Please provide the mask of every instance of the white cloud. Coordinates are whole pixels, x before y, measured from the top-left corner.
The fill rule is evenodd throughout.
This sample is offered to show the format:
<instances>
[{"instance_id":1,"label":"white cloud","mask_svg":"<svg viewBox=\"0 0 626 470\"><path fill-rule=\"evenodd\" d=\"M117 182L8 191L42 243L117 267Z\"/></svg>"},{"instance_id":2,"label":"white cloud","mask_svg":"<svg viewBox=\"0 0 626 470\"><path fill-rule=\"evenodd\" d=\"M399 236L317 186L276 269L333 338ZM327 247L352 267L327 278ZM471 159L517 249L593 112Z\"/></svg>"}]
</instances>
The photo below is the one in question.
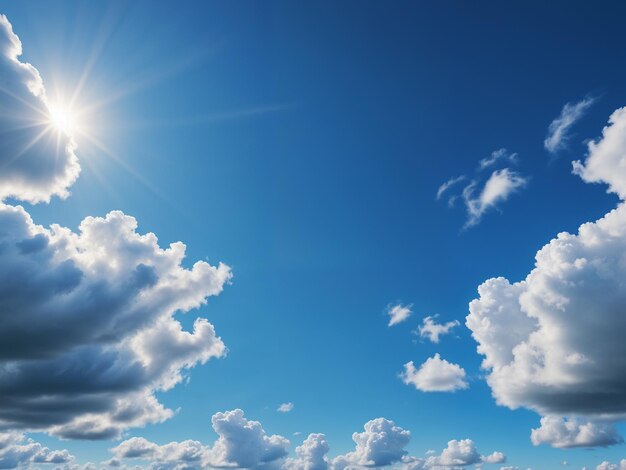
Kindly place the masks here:
<instances>
[{"instance_id":1,"label":"white cloud","mask_svg":"<svg viewBox=\"0 0 626 470\"><path fill-rule=\"evenodd\" d=\"M34 224L23 208L0 205L0 225L4 228L0 237L0 306L0 428L45 430L66 438L110 438L126 428L164 420L173 414L155 399L154 391L169 389L181 381L184 370L225 354L225 346L205 318L196 319L192 332L185 331L173 315L204 305L208 296L217 295L231 278L230 269L221 263L217 268L205 262L196 262L191 269L183 268L185 246L178 241L166 249L159 248L155 234L138 234L136 219L114 211L103 218L88 217L81 224L77 233L55 224L50 230Z\"/></svg>"},{"instance_id":2,"label":"white cloud","mask_svg":"<svg viewBox=\"0 0 626 470\"><path fill-rule=\"evenodd\" d=\"M468 219L466 223L466 227L476 225L481 219L485 212L508 199L510 195L517 191L526 185L527 179L516 172L507 168L495 170L477 194L477 183L474 181L465 187L462 194L466 207L468 215Z\"/></svg>"},{"instance_id":3,"label":"white cloud","mask_svg":"<svg viewBox=\"0 0 626 470\"><path fill-rule=\"evenodd\" d=\"M461 440L450 440L446 448L445 447L439 455L432 451L428 452L426 457L422 458L412 457L407 457L403 458L402 470L458 470L473 465L480 469L482 464L489 464L504 463L507 457L501 452L494 452L488 455L481 455L477 450L474 443L471 439L463 439Z\"/></svg>"},{"instance_id":4,"label":"white cloud","mask_svg":"<svg viewBox=\"0 0 626 470\"><path fill-rule=\"evenodd\" d=\"M282 403L277 409L277 411L283 413L287 413L293 410L294 406L294 404L290 402L286 402L288 403Z\"/></svg>"},{"instance_id":5,"label":"white cloud","mask_svg":"<svg viewBox=\"0 0 626 470\"><path fill-rule=\"evenodd\" d=\"M484 355L483 366L488 372L487 380L498 403L511 408L524 407L532 409L544 416L552 416L535 434L535 440L561 446L578 445L606 445L616 442L616 435L603 424L610 420L622 420L626 415L626 379L622 371L626 368L626 318L623 314L623 307L626 303L626 260L626 205L622 203L598 221L582 224L577 234L561 233L537 253L535 267L522 282L511 283L505 278L489 279L478 288L479 298L472 301L466 323L478 345L478 352ZM608 183L610 190L624 198L626 194L626 174L621 156L626 150L626 110L620 109L610 117L613 125L604 129L602 139L589 145L589 155L585 163L576 165L578 173L587 181ZM561 423L553 416L578 417ZM564 437L558 438L558 434L547 430L560 429Z\"/></svg>"},{"instance_id":6,"label":"white cloud","mask_svg":"<svg viewBox=\"0 0 626 470\"><path fill-rule=\"evenodd\" d=\"M613 112L609 119L609 125L604 128L602 138L597 141L593 141L588 144L588 155L583 165L580 161L573 162L574 172L580 176L584 181L592 183L605 183L609 186L608 190L618 195L622 200L626 200L626 106Z\"/></svg>"},{"instance_id":7,"label":"white cloud","mask_svg":"<svg viewBox=\"0 0 626 470\"><path fill-rule=\"evenodd\" d=\"M403 382L408 385L413 385L417 389L426 392L450 392L462 389L466 389L468 385L465 379L466 373L459 365L451 363L441 358L439 354L435 354L435 356L427 359L417 370L412 361L406 364L404 372L401 375Z\"/></svg>"},{"instance_id":8,"label":"white cloud","mask_svg":"<svg viewBox=\"0 0 626 470\"><path fill-rule=\"evenodd\" d=\"M293 459L287 459L284 466L284 470L326 470L330 469L330 462L326 456L329 451L329 447L325 434L310 434L300 446L296 447L296 452L297 458Z\"/></svg>"},{"instance_id":9,"label":"white cloud","mask_svg":"<svg viewBox=\"0 0 626 470\"><path fill-rule=\"evenodd\" d=\"M56 465L68 464L74 461L75 457L66 450L52 450L29 438L26 438L23 434L15 432L0 433L0 469L31 468L35 465L45 464Z\"/></svg>"},{"instance_id":10,"label":"white cloud","mask_svg":"<svg viewBox=\"0 0 626 470\"><path fill-rule=\"evenodd\" d=\"M367 422L364 426L364 432L352 434L352 438L356 445L355 450L346 454L336 457L332 462L334 470L342 470L346 468L361 467L380 467L390 465L400 461L407 453L404 449L410 439L410 432L398 426L392 421L382 418L378 418Z\"/></svg>"},{"instance_id":11,"label":"white cloud","mask_svg":"<svg viewBox=\"0 0 626 470\"><path fill-rule=\"evenodd\" d=\"M572 126L581 118L591 105L595 102L594 98L588 97L576 103L566 103L559 116L550 123L548 133L544 141L544 147L550 152L554 154L565 147L569 138L569 132Z\"/></svg>"},{"instance_id":12,"label":"white cloud","mask_svg":"<svg viewBox=\"0 0 626 470\"><path fill-rule=\"evenodd\" d=\"M233 466L247 468L256 468L280 461L286 457L288 453L289 441L284 437L277 435L268 436L259 422L246 419L242 410L237 409L221 413L216 413L212 418L213 427L219 438L210 450L209 455L209 465L218 467Z\"/></svg>"},{"instance_id":13,"label":"white cloud","mask_svg":"<svg viewBox=\"0 0 626 470\"><path fill-rule=\"evenodd\" d=\"M595 470L626 470L626 459L622 459L618 464L613 464L607 461L604 461L597 466Z\"/></svg>"},{"instance_id":14,"label":"white cloud","mask_svg":"<svg viewBox=\"0 0 626 470\"><path fill-rule=\"evenodd\" d=\"M122 442L111 450L117 463L125 459L139 459L151 462L151 468L214 468L227 467L257 469L274 467L278 469L287 455L289 442L286 438L276 435L268 436L259 422L246 419L242 410L236 409L231 411L219 412L212 416L212 427L219 436L211 448L197 441L189 440L159 445L140 437L135 437ZM310 445L313 438L304 442ZM306 450L302 450L302 455L307 456Z\"/></svg>"},{"instance_id":15,"label":"white cloud","mask_svg":"<svg viewBox=\"0 0 626 470\"><path fill-rule=\"evenodd\" d=\"M434 343L439 343L440 339L440 336L445 335L450 333L452 329L460 324L457 320L452 321L441 324L435 322L435 317L429 316L424 318L421 326L419 326L418 330L420 337L427 338Z\"/></svg>"},{"instance_id":16,"label":"white cloud","mask_svg":"<svg viewBox=\"0 0 626 470\"><path fill-rule=\"evenodd\" d=\"M588 447L609 446L623 442L623 440L615 428L611 423L605 423L583 422L577 419L566 419L556 416L547 416L541 418L540 427L531 431L531 440L534 445L547 444L557 448Z\"/></svg>"},{"instance_id":17,"label":"white cloud","mask_svg":"<svg viewBox=\"0 0 626 470\"><path fill-rule=\"evenodd\" d=\"M460 176L451 178L442 184L440 186L437 191L436 198L438 201L443 195L443 194L447 192L450 188L454 186L458 183L466 179L467 178L463 175Z\"/></svg>"},{"instance_id":18,"label":"white cloud","mask_svg":"<svg viewBox=\"0 0 626 470\"><path fill-rule=\"evenodd\" d=\"M517 153L510 153L506 148L500 148L500 149L493 151L489 157L481 159L479 162L478 170L483 170L487 168L492 166L501 161L505 161L508 163L517 163Z\"/></svg>"},{"instance_id":19,"label":"white cloud","mask_svg":"<svg viewBox=\"0 0 626 470\"><path fill-rule=\"evenodd\" d=\"M392 326L398 324L407 320L412 313L411 309L412 305L405 305L397 304L388 308L387 313L390 318L388 326Z\"/></svg>"},{"instance_id":20,"label":"white cloud","mask_svg":"<svg viewBox=\"0 0 626 470\"><path fill-rule=\"evenodd\" d=\"M50 128L48 102L42 79L37 70L32 65L18 61L22 51L22 45L18 37L13 33L11 25L5 15L0 15L0 111L0 142L0 201L9 197L13 197L34 203L50 200L52 196L66 197L68 188L78 177L80 169L74 150L75 144L69 136Z\"/></svg>"}]
</instances>

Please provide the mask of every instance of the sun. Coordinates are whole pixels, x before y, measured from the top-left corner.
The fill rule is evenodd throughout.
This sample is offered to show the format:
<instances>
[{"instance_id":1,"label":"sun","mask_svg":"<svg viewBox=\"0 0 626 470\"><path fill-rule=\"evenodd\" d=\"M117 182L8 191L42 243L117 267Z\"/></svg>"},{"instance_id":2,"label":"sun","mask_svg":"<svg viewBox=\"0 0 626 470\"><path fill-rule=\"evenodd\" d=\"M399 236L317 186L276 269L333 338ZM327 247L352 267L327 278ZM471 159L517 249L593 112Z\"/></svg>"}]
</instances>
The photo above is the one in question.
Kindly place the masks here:
<instances>
[{"instance_id":1,"label":"sun","mask_svg":"<svg viewBox=\"0 0 626 470\"><path fill-rule=\"evenodd\" d=\"M49 105L48 109L49 113L49 125L58 132L71 136L74 134L77 129L74 115L70 109L66 107L58 105Z\"/></svg>"}]
</instances>

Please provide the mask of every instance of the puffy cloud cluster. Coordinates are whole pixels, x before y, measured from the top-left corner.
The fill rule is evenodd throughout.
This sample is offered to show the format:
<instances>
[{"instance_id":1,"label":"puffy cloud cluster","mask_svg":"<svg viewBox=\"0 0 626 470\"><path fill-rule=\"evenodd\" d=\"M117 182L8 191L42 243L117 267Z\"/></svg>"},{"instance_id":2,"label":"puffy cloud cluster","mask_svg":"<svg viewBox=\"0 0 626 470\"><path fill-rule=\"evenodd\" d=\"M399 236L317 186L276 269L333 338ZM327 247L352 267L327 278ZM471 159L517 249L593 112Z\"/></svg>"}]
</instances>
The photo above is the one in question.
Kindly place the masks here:
<instances>
[{"instance_id":1,"label":"puffy cloud cluster","mask_svg":"<svg viewBox=\"0 0 626 470\"><path fill-rule=\"evenodd\" d=\"M483 367L488 370L487 380L498 403L512 408L526 407L551 418L543 420L541 427L533 432L533 442L544 442L563 447L579 445L608 445L620 441L612 427L607 427L605 420L619 420L626 415L626 344L623 339L626 334L626 283L626 205L622 204L597 221L583 224L577 234L561 233L537 253L535 267L523 281L512 283L503 278L489 279L478 288L479 298L472 301L466 323L478 345L478 352L484 355ZM616 193L623 199L626 195L626 108L613 113L601 140L589 143L589 154L584 164L577 161L574 169L585 181L609 183L609 190ZM577 419L561 421L553 416L569 416ZM580 422L576 417L584 417L589 423Z\"/></svg>"},{"instance_id":2,"label":"puffy cloud cluster","mask_svg":"<svg viewBox=\"0 0 626 470\"><path fill-rule=\"evenodd\" d=\"M187 369L225 353L225 347L206 318L197 318L191 331L185 331L175 315L204 305L208 297L219 294L232 275L228 266L197 262L190 268L184 267L185 245L179 242L162 249L155 235L137 233L137 220L120 212L110 212L105 218L86 217L76 232L54 224L49 229L35 224L25 209L0 202L0 430L42 430L66 438L112 438L126 428L166 419L173 414L156 400L155 392L169 389L181 381ZM20 62L21 44L6 17L0 15L0 164L0 200L12 197L32 202L48 201L53 195L64 196L79 172L72 139L63 129L54 129L50 123L50 111L41 78L34 67Z\"/></svg>"},{"instance_id":3,"label":"puffy cloud cluster","mask_svg":"<svg viewBox=\"0 0 626 470\"><path fill-rule=\"evenodd\" d=\"M310 434L299 447L295 447L297 458L293 459L288 459L285 463L284 470L330 470L331 464L327 456L329 449L329 445L324 434Z\"/></svg>"},{"instance_id":4,"label":"puffy cloud cluster","mask_svg":"<svg viewBox=\"0 0 626 470\"><path fill-rule=\"evenodd\" d=\"M516 164L518 160L516 153L511 153L502 148L493 152L489 157L481 159L478 164L475 175L469 180L459 192L451 194L448 198L448 206L452 208L459 197L463 200L468 215L465 228L478 224L486 212L499 206L513 194L525 186L527 182L527 178L509 167L495 169L487 176L484 171L491 167ZM435 198L439 200L462 182L468 180L468 176L462 175L450 179L440 185Z\"/></svg>"},{"instance_id":5,"label":"puffy cloud cluster","mask_svg":"<svg viewBox=\"0 0 626 470\"><path fill-rule=\"evenodd\" d=\"M605 461L599 464L596 468L596 470L626 470L626 459L622 459L618 464L614 464L607 461Z\"/></svg>"},{"instance_id":6,"label":"puffy cloud cluster","mask_svg":"<svg viewBox=\"0 0 626 470\"><path fill-rule=\"evenodd\" d=\"M363 432L355 432L352 436L355 446L355 450L331 459L327 456L330 448L325 434L311 434L295 449L296 457L287 459L289 441L281 436L267 435L259 422L245 419L241 409L214 414L212 420L213 428L218 435L217 441L210 447L195 441L172 442L162 446L137 437L126 440L111 450L114 457L108 461L109 466L120 467L128 459L147 461L151 469L171 469L182 470L218 468L237 468L291 470L351 470L392 466L406 470L454 470L471 465L504 463L507 458L500 452L494 452L488 455L480 455L471 439L453 440L438 454L431 450L424 458L410 457L405 449L410 440L410 432L398 426L392 421L381 417L365 423Z\"/></svg>"},{"instance_id":7,"label":"puffy cloud cluster","mask_svg":"<svg viewBox=\"0 0 626 470\"><path fill-rule=\"evenodd\" d=\"M53 196L67 197L67 191L79 175L80 167L74 151L75 145L71 137L51 126L49 105L43 82L37 69L30 64L21 62L19 58L22 53L22 45L6 16L0 14L0 165L3 169L0 173L0 201L10 197L35 203L49 200Z\"/></svg>"},{"instance_id":8,"label":"puffy cloud cluster","mask_svg":"<svg viewBox=\"0 0 626 470\"><path fill-rule=\"evenodd\" d=\"M481 455L477 450L474 442L470 439L464 439L462 440L453 440L449 441L447 447L438 455L433 452L424 458L408 457L404 457L402 466L404 470L452 470L461 469L471 465L479 466L482 464L490 464L505 463L506 457L502 452L494 452L488 455Z\"/></svg>"},{"instance_id":9,"label":"puffy cloud cluster","mask_svg":"<svg viewBox=\"0 0 626 470\"><path fill-rule=\"evenodd\" d=\"M356 445L355 450L346 454L336 457L333 461L333 469L342 470L347 467L377 467L386 466L400 461L407 453L404 449L410 439L410 432L398 426L392 421L382 418L378 418L367 422L364 426L364 432L352 434L352 438Z\"/></svg>"},{"instance_id":10,"label":"puffy cloud cluster","mask_svg":"<svg viewBox=\"0 0 626 470\"><path fill-rule=\"evenodd\" d=\"M225 347L207 319L197 318L192 332L184 330L173 314L202 306L209 296L218 294L231 277L230 269L221 263L217 268L205 262L196 262L191 269L184 268L185 245L176 242L165 249L160 248L155 234L138 234L136 219L114 211L103 218L89 217L82 222L77 233L56 225L49 230L35 224L23 208L1 205L0 210L0 315L0 428L44 429L66 438L111 438L125 428L163 420L172 414L154 399L153 391L169 389L182 380L184 370L225 353Z\"/></svg>"},{"instance_id":11,"label":"puffy cloud cluster","mask_svg":"<svg viewBox=\"0 0 626 470\"><path fill-rule=\"evenodd\" d=\"M223 467L246 468L279 468L287 455L289 442L286 438L276 435L268 436L259 422L246 419L242 410L236 409L231 411L215 413L212 418L212 425L219 438L211 448L197 441L189 440L159 445L140 437L135 437L124 441L111 450L114 455L114 460L117 464L124 459L137 459L150 461L153 468L218 468ZM298 454L303 462L315 457L316 453L311 435L304 444Z\"/></svg>"},{"instance_id":12,"label":"puffy cloud cluster","mask_svg":"<svg viewBox=\"0 0 626 470\"><path fill-rule=\"evenodd\" d=\"M531 430L531 440L534 445L547 444L557 448L610 446L624 441L611 423L593 422L587 422L576 419L568 419L555 416L547 416L541 418L541 427Z\"/></svg>"},{"instance_id":13,"label":"puffy cloud cluster","mask_svg":"<svg viewBox=\"0 0 626 470\"><path fill-rule=\"evenodd\" d=\"M220 436L210 451L210 461L213 466L233 466L248 468L256 468L280 460L287 456L288 452L289 441L284 437L277 435L268 436L259 422L245 419L242 410L237 409L232 411L217 413L212 417L213 429Z\"/></svg>"},{"instance_id":14,"label":"puffy cloud cluster","mask_svg":"<svg viewBox=\"0 0 626 470\"><path fill-rule=\"evenodd\" d=\"M417 369L412 361L405 364L401 378L405 384L415 386L416 389L426 392L452 392L461 389L465 389L469 386L465 379L466 373L464 369L458 365L445 360L437 353L434 357L429 358Z\"/></svg>"},{"instance_id":15,"label":"puffy cloud cluster","mask_svg":"<svg viewBox=\"0 0 626 470\"><path fill-rule=\"evenodd\" d=\"M434 343L439 343L440 337L450 333L452 329L461 324L458 320L450 321L442 324L436 323L435 318L437 317L428 316L423 319L422 325L418 327L418 333L421 338L427 338Z\"/></svg>"},{"instance_id":16,"label":"puffy cloud cluster","mask_svg":"<svg viewBox=\"0 0 626 470\"><path fill-rule=\"evenodd\" d=\"M68 464L74 461L74 457L66 450L51 450L30 438L26 438L23 434L15 432L0 433L0 469L6 469L23 468L41 465L42 464L52 464L57 465Z\"/></svg>"}]
</instances>

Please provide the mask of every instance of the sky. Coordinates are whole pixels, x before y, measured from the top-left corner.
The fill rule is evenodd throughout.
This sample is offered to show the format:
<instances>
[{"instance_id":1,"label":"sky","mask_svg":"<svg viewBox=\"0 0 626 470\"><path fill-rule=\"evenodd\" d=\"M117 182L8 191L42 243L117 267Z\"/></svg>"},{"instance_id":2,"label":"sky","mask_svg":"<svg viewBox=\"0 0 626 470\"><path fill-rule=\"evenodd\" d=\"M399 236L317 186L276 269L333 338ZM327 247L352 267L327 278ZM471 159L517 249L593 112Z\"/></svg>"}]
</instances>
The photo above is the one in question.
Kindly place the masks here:
<instances>
[{"instance_id":1,"label":"sky","mask_svg":"<svg viewBox=\"0 0 626 470\"><path fill-rule=\"evenodd\" d=\"M125 1L0 1L0 201L0 468L181 470L223 468L277 470L434 469L626 469L626 315L626 108L626 63L622 60L625 5L617 1L451 2Z\"/></svg>"}]
</instances>

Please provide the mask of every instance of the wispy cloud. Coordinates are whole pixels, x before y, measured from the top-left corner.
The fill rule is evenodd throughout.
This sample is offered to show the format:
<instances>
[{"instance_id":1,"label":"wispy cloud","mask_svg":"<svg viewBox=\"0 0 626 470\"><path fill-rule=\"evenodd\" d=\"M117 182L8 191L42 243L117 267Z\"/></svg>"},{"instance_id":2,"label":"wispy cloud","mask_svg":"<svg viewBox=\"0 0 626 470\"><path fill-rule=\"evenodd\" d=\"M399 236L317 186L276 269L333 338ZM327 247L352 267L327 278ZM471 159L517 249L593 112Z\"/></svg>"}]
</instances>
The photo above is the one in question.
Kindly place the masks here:
<instances>
[{"instance_id":1,"label":"wispy cloud","mask_svg":"<svg viewBox=\"0 0 626 470\"><path fill-rule=\"evenodd\" d=\"M478 169L482 170L494 165L498 162L503 160L512 163L517 163L517 153L513 153L509 152L506 148L500 148L500 149L493 151L489 157L480 160Z\"/></svg>"},{"instance_id":2,"label":"wispy cloud","mask_svg":"<svg viewBox=\"0 0 626 470\"><path fill-rule=\"evenodd\" d=\"M544 145L545 149L554 154L565 147L570 137L569 132L571 128L585 113L595 102L596 98L590 97L586 97L577 103L566 103L561 111L560 115L550 123L547 136L544 141Z\"/></svg>"},{"instance_id":3,"label":"wispy cloud","mask_svg":"<svg viewBox=\"0 0 626 470\"><path fill-rule=\"evenodd\" d=\"M453 186L467 178L463 175L460 176L456 177L450 179L445 182L439 187L437 191L436 198L437 200L441 199L441 198L445 192Z\"/></svg>"},{"instance_id":4,"label":"wispy cloud","mask_svg":"<svg viewBox=\"0 0 626 470\"><path fill-rule=\"evenodd\" d=\"M473 182L464 188L463 193L463 197L468 213L468 219L465 225L466 228L477 224L487 210L506 200L513 193L523 187L527 183L527 179L516 172L506 168L501 170L497 170L493 172L477 195L477 183Z\"/></svg>"}]
</instances>

